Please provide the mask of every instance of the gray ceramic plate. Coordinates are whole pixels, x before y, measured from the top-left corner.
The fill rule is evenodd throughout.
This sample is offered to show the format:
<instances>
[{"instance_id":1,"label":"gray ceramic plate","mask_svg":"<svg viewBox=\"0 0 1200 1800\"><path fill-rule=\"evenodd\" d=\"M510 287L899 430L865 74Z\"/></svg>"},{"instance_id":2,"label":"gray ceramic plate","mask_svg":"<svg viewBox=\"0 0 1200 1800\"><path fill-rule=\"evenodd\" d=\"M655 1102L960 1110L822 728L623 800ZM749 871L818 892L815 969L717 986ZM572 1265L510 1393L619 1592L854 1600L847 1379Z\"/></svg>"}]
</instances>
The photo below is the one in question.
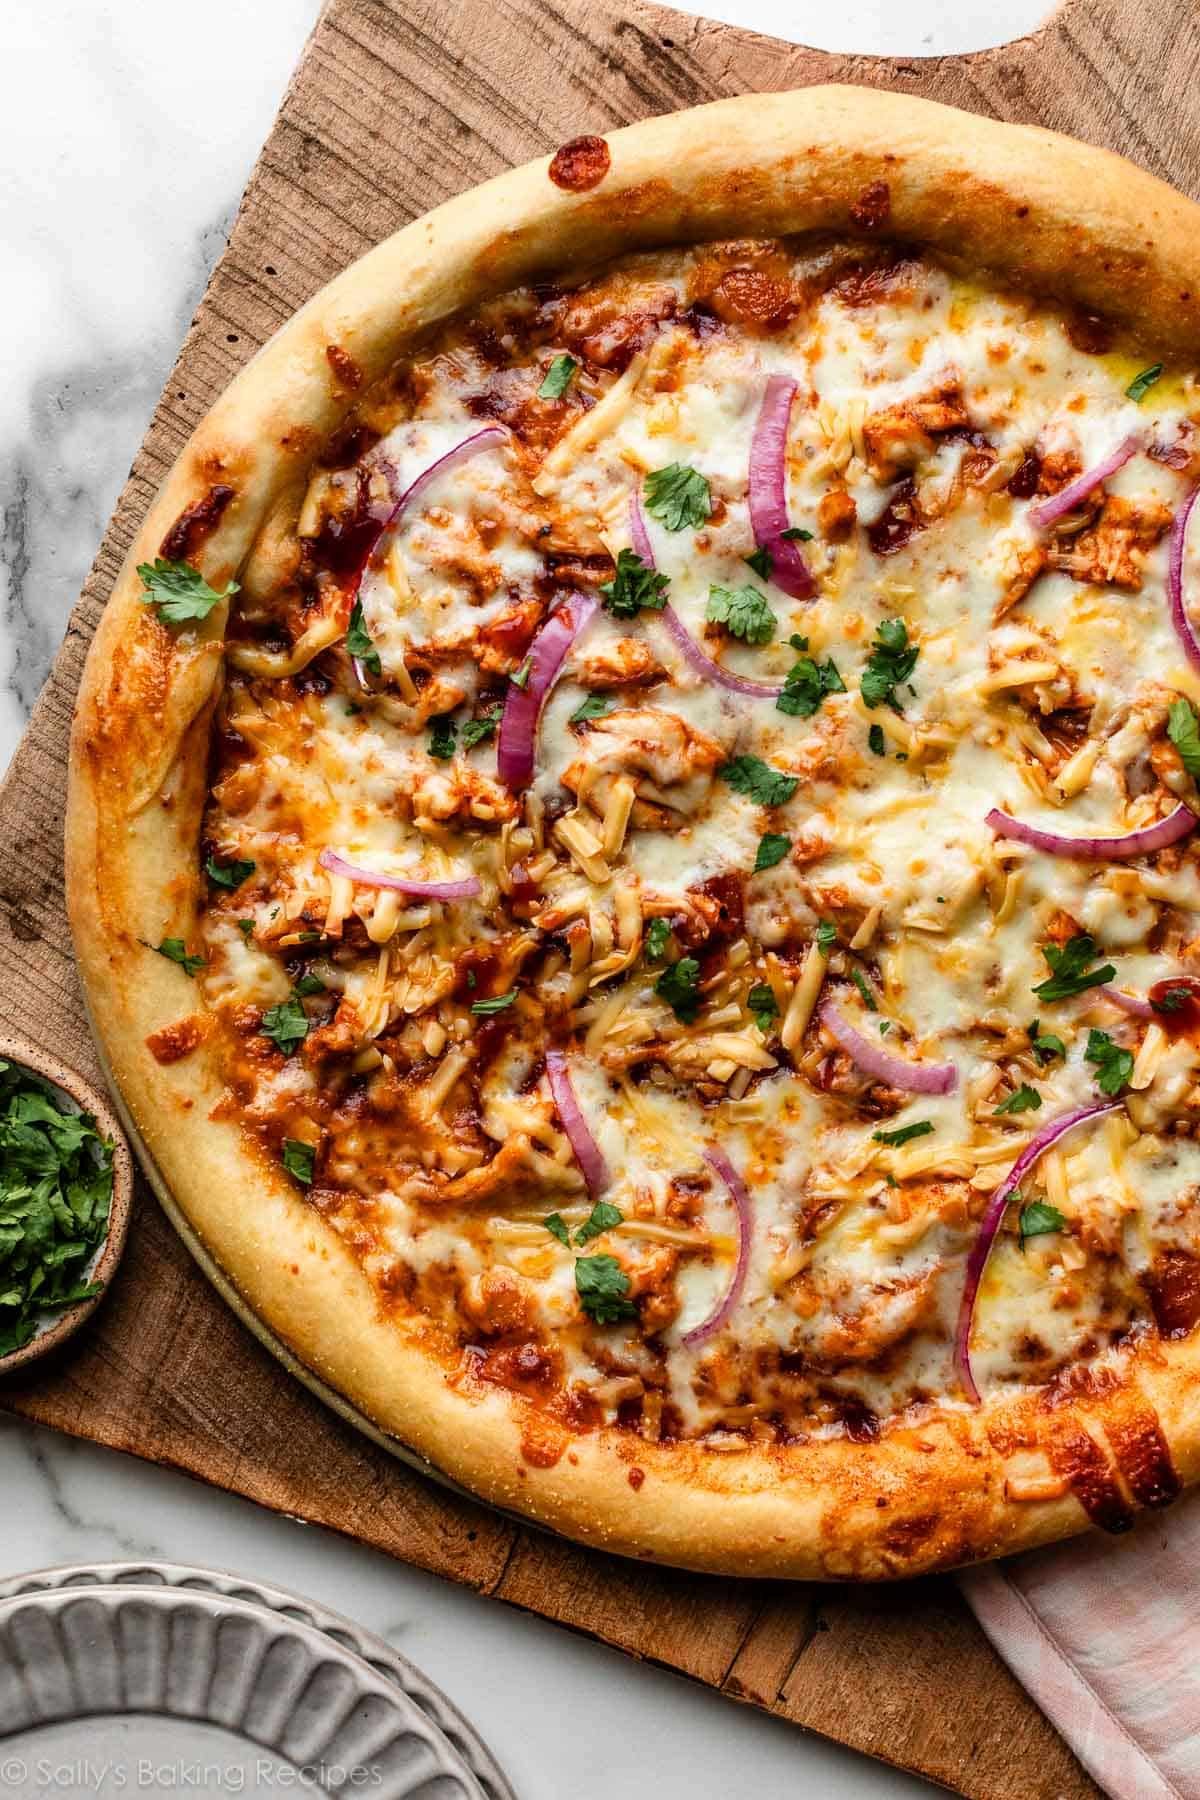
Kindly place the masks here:
<instances>
[{"instance_id":1,"label":"gray ceramic plate","mask_svg":"<svg viewBox=\"0 0 1200 1800\"><path fill-rule=\"evenodd\" d=\"M0 1582L0 1796L147 1791L186 1790L188 1780L216 1794L289 1791L376 1796L378 1800L515 1800L511 1789L486 1748L447 1698L388 1644L312 1602L235 1576L177 1565L124 1563L48 1570Z\"/></svg>"}]
</instances>

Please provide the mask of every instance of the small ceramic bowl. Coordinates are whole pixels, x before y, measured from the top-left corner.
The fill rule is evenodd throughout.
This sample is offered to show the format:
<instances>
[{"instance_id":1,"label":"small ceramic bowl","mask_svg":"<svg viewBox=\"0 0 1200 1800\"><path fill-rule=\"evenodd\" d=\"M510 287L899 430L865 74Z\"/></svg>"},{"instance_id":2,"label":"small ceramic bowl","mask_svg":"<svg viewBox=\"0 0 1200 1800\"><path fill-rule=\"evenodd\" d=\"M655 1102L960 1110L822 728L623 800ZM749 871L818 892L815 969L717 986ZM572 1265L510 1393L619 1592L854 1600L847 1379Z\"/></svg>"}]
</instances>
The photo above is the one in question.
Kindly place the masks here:
<instances>
[{"instance_id":1,"label":"small ceramic bowl","mask_svg":"<svg viewBox=\"0 0 1200 1800\"><path fill-rule=\"evenodd\" d=\"M48 1315L46 1323L28 1343L0 1359L0 1376L4 1376L57 1348L76 1332L103 1298L121 1259L126 1240L133 1194L133 1164L123 1130L104 1092L27 1038L0 1031L0 1060L17 1064L44 1078L61 1091L84 1112L94 1115L101 1134L113 1144L113 1190L107 1233L91 1271L91 1278L105 1284L99 1293L70 1307Z\"/></svg>"}]
</instances>

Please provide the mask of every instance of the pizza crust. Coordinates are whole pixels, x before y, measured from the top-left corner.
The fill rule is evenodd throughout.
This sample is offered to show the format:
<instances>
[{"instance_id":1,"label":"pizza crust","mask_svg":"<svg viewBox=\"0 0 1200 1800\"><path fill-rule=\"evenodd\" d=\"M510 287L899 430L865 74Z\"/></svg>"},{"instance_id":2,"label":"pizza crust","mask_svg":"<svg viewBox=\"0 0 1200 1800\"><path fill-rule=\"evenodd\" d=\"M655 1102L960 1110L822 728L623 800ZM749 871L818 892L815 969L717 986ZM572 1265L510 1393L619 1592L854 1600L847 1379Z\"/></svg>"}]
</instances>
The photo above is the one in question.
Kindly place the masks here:
<instances>
[{"instance_id":1,"label":"pizza crust","mask_svg":"<svg viewBox=\"0 0 1200 1800\"><path fill-rule=\"evenodd\" d=\"M169 529L221 484L234 493L193 559L218 589L238 572L280 496L295 488L361 385L372 383L424 333L453 313L532 278L657 244L814 231L896 238L935 249L967 269L984 267L1120 320L1134 300L1141 332L1178 351L1200 348L1200 211L1157 180L1112 155L1035 129L1006 126L898 95L845 87L733 99L611 133L609 173L584 193L553 185L544 158L452 201L382 244L315 297L253 360L201 424L160 491L116 583L86 664L74 727L67 823L67 890L81 973L99 1040L138 1132L182 1211L253 1310L314 1372L382 1429L485 1498L604 1549L699 1569L775 1577L893 1578L1031 1547L1099 1521L1120 1529L1140 1505L1161 1504L1200 1472L1200 1352L1194 1340L1147 1340L1043 1394L974 1409L947 1403L922 1425L892 1425L876 1440L826 1439L719 1455L694 1443L651 1444L614 1430L569 1437L518 1396L447 1373L415 1319L381 1314L376 1293L342 1241L216 1107L223 1081L207 1046L164 1066L146 1040L201 1009L180 971L142 946L194 932L200 895L196 847L204 801L208 723L222 683L222 607L197 630L172 634L142 602L136 564L155 558Z\"/></svg>"}]
</instances>

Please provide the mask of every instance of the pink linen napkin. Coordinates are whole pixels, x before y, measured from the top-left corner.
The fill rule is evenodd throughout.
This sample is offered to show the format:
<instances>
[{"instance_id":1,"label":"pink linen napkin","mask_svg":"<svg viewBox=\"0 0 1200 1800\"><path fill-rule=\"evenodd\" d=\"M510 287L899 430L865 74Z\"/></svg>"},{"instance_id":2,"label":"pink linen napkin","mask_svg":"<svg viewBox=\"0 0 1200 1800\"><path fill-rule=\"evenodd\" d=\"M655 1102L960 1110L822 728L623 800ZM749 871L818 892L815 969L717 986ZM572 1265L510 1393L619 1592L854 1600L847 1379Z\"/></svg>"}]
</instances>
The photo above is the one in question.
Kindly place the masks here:
<instances>
[{"instance_id":1,"label":"pink linen napkin","mask_svg":"<svg viewBox=\"0 0 1200 1800\"><path fill-rule=\"evenodd\" d=\"M1094 1532L1062 1545L963 1572L958 1578L961 1590L995 1649L1063 1736L1088 1772L1113 1800L1200 1800L1200 1491L1184 1496L1167 1514L1145 1515L1129 1536L1117 1539Z\"/></svg>"}]
</instances>

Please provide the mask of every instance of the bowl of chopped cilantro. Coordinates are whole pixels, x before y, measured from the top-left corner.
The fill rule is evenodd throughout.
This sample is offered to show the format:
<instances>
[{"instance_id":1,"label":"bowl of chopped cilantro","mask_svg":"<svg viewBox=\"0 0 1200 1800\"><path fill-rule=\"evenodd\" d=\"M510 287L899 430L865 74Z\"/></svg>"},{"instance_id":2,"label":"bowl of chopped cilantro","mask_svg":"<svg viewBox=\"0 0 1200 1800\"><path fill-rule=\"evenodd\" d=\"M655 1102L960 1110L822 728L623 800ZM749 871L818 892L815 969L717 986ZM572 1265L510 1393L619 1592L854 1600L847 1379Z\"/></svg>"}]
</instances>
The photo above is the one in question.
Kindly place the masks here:
<instances>
[{"instance_id":1,"label":"bowl of chopped cilantro","mask_svg":"<svg viewBox=\"0 0 1200 1800\"><path fill-rule=\"evenodd\" d=\"M59 1346L82 1324L104 1294L124 1249L133 1185L132 1161L121 1129L105 1098L84 1078L30 1042L0 1032L0 1376Z\"/></svg>"}]
</instances>

